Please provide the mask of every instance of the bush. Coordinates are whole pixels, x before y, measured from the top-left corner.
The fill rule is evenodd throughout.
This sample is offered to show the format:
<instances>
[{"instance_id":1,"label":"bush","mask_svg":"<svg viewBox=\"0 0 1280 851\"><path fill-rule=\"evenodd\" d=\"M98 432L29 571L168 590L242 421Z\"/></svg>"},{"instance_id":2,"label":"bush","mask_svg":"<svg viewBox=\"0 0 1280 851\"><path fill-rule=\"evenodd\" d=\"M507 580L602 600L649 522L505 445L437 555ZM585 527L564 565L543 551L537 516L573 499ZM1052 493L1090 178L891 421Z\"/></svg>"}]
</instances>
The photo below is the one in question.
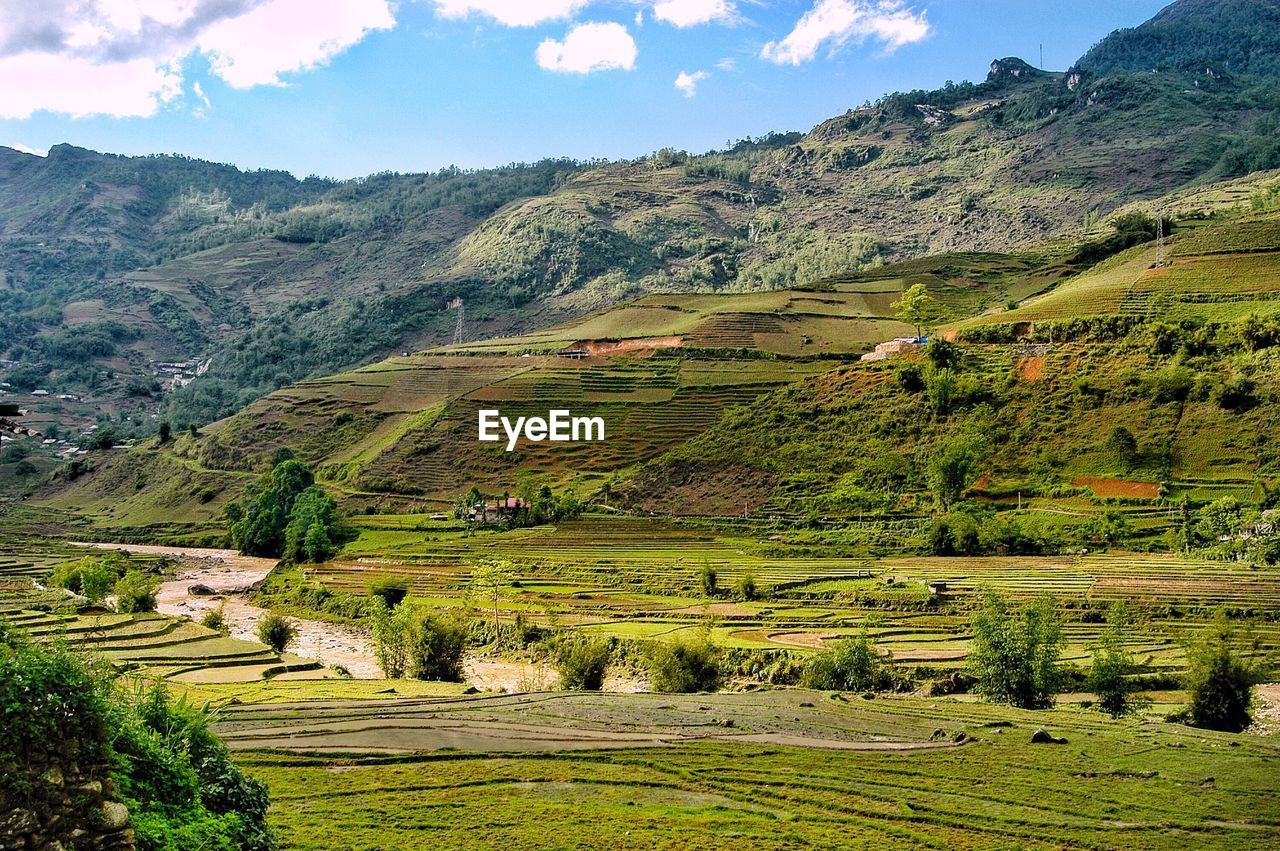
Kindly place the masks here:
<instances>
[{"instance_id":1,"label":"bush","mask_svg":"<svg viewBox=\"0 0 1280 851\"><path fill-rule=\"evenodd\" d=\"M807 661L801 682L805 687L822 690L837 691L875 691L887 688L891 681L869 639L864 636L840 640L828 651L816 654Z\"/></svg>"},{"instance_id":2,"label":"bush","mask_svg":"<svg viewBox=\"0 0 1280 851\"><path fill-rule=\"evenodd\" d=\"M1224 612L1220 611L1188 654L1187 688L1191 695L1188 720L1194 727L1240 733L1252 722L1249 711L1256 674L1252 666L1238 654L1236 635Z\"/></svg>"},{"instance_id":3,"label":"bush","mask_svg":"<svg viewBox=\"0 0 1280 851\"><path fill-rule=\"evenodd\" d=\"M1062 636L1050 598L1043 598L1018 612L1011 611L999 596L989 595L983 608L972 619L973 647L969 660L970 673L977 679L977 691L990 700L1028 709L1044 708L1051 705L1059 683L1060 675L1057 664L1061 652Z\"/></svg>"},{"instance_id":4,"label":"bush","mask_svg":"<svg viewBox=\"0 0 1280 851\"><path fill-rule=\"evenodd\" d=\"M713 598L718 595L717 576L716 570L708 564L704 564L699 575L700 588L703 596Z\"/></svg>"},{"instance_id":5,"label":"bush","mask_svg":"<svg viewBox=\"0 0 1280 851\"><path fill-rule=\"evenodd\" d=\"M139 613L155 611L157 602L156 595L160 585L159 579L136 569L131 569L115 583L116 609L122 613Z\"/></svg>"},{"instance_id":6,"label":"bush","mask_svg":"<svg viewBox=\"0 0 1280 851\"><path fill-rule=\"evenodd\" d=\"M735 583L733 593L734 599L741 601L754 601L760 599L760 592L753 574L749 570L740 576Z\"/></svg>"},{"instance_id":7,"label":"bush","mask_svg":"<svg viewBox=\"0 0 1280 851\"><path fill-rule=\"evenodd\" d=\"M1131 677L1135 669L1133 658L1124 648L1123 639L1127 623L1127 614L1123 602L1118 601L1112 605L1108 615L1108 627L1103 635L1101 644L1095 649L1087 687L1096 697L1099 708L1113 717L1120 717L1133 709L1131 697L1135 685Z\"/></svg>"},{"instance_id":8,"label":"bush","mask_svg":"<svg viewBox=\"0 0 1280 851\"><path fill-rule=\"evenodd\" d=\"M568 690L579 690L598 691L602 686L612 654L611 641L603 638L590 638L583 636L575 636L560 642L556 648L555 657L555 667L561 678L561 687Z\"/></svg>"},{"instance_id":9,"label":"bush","mask_svg":"<svg viewBox=\"0 0 1280 851\"><path fill-rule=\"evenodd\" d=\"M403 607L399 610L405 613L405 624L404 637L407 649L408 673L416 679L451 682L461 682L463 678L462 661L468 631L466 625L458 621L436 615L426 609Z\"/></svg>"},{"instance_id":10,"label":"bush","mask_svg":"<svg viewBox=\"0 0 1280 851\"><path fill-rule=\"evenodd\" d=\"M673 693L715 692L719 687L721 679L718 650L706 638L692 639L678 638L669 642L656 642L649 650L646 660L652 687L656 692Z\"/></svg>"},{"instance_id":11,"label":"bush","mask_svg":"<svg viewBox=\"0 0 1280 851\"><path fill-rule=\"evenodd\" d=\"M229 627L225 621L224 612L225 604L221 603L216 609L211 609L205 612L200 621L203 626L216 631L225 635L229 633Z\"/></svg>"},{"instance_id":12,"label":"bush","mask_svg":"<svg viewBox=\"0 0 1280 851\"><path fill-rule=\"evenodd\" d=\"M270 613L259 622L258 631L259 640L277 653L282 653L296 636L296 631L286 619L274 613Z\"/></svg>"},{"instance_id":13,"label":"bush","mask_svg":"<svg viewBox=\"0 0 1280 851\"><path fill-rule=\"evenodd\" d=\"M382 577L372 582L369 595L380 598L387 610L392 610L399 606L408 594L408 581L403 577Z\"/></svg>"},{"instance_id":14,"label":"bush","mask_svg":"<svg viewBox=\"0 0 1280 851\"><path fill-rule=\"evenodd\" d=\"M116 581L132 568L132 564L128 558L118 553L111 553L101 556L87 556L73 562L65 562L56 566L50 575L48 582L51 586L64 588L87 598L92 605L99 605L111 590Z\"/></svg>"}]
</instances>

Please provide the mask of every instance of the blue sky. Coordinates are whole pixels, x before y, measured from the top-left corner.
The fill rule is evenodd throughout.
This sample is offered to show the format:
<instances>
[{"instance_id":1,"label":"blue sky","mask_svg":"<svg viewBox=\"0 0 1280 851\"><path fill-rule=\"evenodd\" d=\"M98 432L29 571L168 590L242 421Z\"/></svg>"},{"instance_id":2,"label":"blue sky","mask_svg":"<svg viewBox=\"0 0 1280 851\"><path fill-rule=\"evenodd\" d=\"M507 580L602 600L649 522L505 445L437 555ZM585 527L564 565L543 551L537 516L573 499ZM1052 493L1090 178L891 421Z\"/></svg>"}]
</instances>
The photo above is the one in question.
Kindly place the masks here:
<instances>
[{"instance_id":1,"label":"blue sky","mask_svg":"<svg viewBox=\"0 0 1280 851\"><path fill-rule=\"evenodd\" d=\"M937 87L947 80L982 79L992 58L1016 55L1038 64L1041 43L1048 68L1063 69L1112 29L1139 24L1168 0L928 0L602 0L41 0L0 0L0 144L40 151L60 141L125 154L178 153L239 165L345 178L386 170L423 171L450 165L478 167L556 156L620 158L641 155L667 145L697 152L772 130L802 130L888 91Z\"/></svg>"}]
</instances>

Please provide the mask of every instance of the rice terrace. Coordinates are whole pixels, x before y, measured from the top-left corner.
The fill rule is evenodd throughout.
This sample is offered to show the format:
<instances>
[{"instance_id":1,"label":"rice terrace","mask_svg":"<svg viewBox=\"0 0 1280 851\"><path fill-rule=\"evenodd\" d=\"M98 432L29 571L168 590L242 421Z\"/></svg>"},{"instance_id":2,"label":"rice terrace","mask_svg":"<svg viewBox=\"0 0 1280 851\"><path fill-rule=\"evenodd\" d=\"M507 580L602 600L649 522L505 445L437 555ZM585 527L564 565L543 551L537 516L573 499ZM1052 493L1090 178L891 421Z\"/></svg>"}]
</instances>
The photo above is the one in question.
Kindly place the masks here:
<instances>
[{"instance_id":1,"label":"rice terrace","mask_svg":"<svg viewBox=\"0 0 1280 851\"><path fill-rule=\"evenodd\" d=\"M389 4L380 0L131 6L99 0L59 12L35 8L0 17L0 133L90 135L136 151L171 145L225 161L311 163L340 180L168 155L107 155L59 141L0 148L0 851L649 848L1268 849L1280 847L1280 24L1280 0L1145 0L1119 10L1079 1L1024 13L843 0L780 4L721 1ZM642 147L658 127L668 147L518 163L523 144L613 152L607 125ZM813 126L707 147L733 113ZM946 79L978 60L981 80L886 95L881 79ZM1045 39L1038 64L985 54ZM685 63L655 83L658 43ZM447 151L464 165L420 171ZM395 68L396 98L377 86Z\"/></svg>"}]
</instances>

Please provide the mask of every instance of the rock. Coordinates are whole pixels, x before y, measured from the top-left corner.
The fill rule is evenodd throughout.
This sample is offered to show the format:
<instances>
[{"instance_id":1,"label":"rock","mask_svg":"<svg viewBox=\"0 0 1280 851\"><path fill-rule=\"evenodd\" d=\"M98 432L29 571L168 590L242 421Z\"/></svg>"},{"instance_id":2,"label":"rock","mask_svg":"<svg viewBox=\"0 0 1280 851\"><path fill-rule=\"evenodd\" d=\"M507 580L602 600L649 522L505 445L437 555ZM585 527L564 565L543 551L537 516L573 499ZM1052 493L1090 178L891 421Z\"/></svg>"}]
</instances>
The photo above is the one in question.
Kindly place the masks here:
<instances>
[{"instance_id":1,"label":"rock","mask_svg":"<svg viewBox=\"0 0 1280 851\"><path fill-rule=\"evenodd\" d=\"M102 783L95 780L80 784L74 787L74 791L96 795L101 795L103 791Z\"/></svg>"},{"instance_id":2,"label":"rock","mask_svg":"<svg viewBox=\"0 0 1280 851\"><path fill-rule=\"evenodd\" d=\"M110 830L117 830L126 827L129 822L129 813L124 804L116 801L103 802L103 826Z\"/></svg>"},{"instance_id":3,"label":"rock","mask_svg":"<svg viewBox=\"0 0 1280 851\"><path fill-rule=\"evenodd\" d=\"M1038 728L1031 736L1031 742L1034 744L1067 744L1067 738L1054 736L1042 728Z\"/></svg>"},{"instance_id":4,"label":"rock","mask_svg":"<svg viewBox=\"0 0 1280 851\"><path fill-rule=\"evenodd\" d=\"M64 777L62 772L58 766L52 766L42 773L41 778L44 782L56 787L60 787L64 785Z\"/></svg>"},{"instance_id":5,"label":"rock","mask_svg":"<svg viewBox=\"0 0 1280 851\"><path fill-rule=\"evenodd\" d=\"M189 595L196 596L214 596L217 592L209 586L201 583L196 583L188 587L187 591Z\"/></svg>"}]
</instances>

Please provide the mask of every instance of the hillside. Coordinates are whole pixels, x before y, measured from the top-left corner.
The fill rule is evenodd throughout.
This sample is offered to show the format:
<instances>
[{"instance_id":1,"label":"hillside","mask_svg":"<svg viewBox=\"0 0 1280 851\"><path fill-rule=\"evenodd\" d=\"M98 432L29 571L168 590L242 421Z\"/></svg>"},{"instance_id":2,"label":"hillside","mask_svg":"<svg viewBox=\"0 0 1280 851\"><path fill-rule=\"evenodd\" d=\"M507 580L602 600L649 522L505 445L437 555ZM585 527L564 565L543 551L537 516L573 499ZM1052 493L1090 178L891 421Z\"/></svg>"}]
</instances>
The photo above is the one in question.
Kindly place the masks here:
<instances>
[{"instance_id":1,"label":"hillside","mask_svg":"<svg viewBox=\"0 0 1280 851\"><path fill-rule=\"evenodd\" d=\"M1127 30L1106 39L1070 73L1047 73L1013 58L995 61L983 82L894 95L823 122L807 133L772 134L698 157L668 149L635 161L581 164L560 160L469 173L451 169L420 175L381 174L342 183L275 172L248 172L180 157L119 157L59 144L46 159L0 148L0 351L4 379L19 395L39 389L70 396L56 410L25 395L20 401L73 434L109 418L118 432L143 436L153 431L159 410L179 427L210 422L281 386L450 340L455 324L449 301L464 298L468 341L546 327L648 292L758 292L806 285L832 275L942 252L1006 252L1046 241L1138 199L1154 198L1199 181L1239 175L1280 163L1273 120L1279 101L1264 60L1275 52L1264 38L1249 42L1254 63L1240 69L1231 57L1240 40L1205 43L1229 75L1176 62L1159 71L1100 58L1109 50L1127 56ZM1187 26L1217 26L1217 8L1182 0L1145 27L1172 16ZM1269 6L1231 19L1264 28Z\"/></svg>"}]
</instances>

